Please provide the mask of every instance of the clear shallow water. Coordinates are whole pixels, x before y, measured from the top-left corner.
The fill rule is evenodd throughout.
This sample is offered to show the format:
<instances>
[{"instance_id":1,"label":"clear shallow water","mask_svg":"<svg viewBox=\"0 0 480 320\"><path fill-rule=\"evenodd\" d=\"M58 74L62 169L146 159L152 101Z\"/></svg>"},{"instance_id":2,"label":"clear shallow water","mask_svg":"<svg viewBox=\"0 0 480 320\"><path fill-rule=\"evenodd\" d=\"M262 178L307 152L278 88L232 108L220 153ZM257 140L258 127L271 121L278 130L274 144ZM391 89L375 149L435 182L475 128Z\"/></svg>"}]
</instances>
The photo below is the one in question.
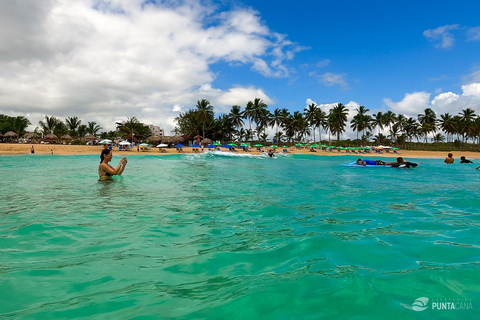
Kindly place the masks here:
<instances>
[{"instance_id":1,"label":"clear shallow water","mask_svg":"<svg viewBox=\"0 0 480 320\"><path fill-rule=\"evenodd\" d=\"M440 159L415 160L424 164L415 169L347 168L337 164L351 162L355 157L283 156L276 159L225 155L175 155L171 156L131 155L124 175L106 183L97 181L98 156L0 156L1 195L0 210L0 319L243 319L247 318L278 319L471 319L480 317L479 173L470 165L444 165ZM473 310L427 310L418 313L410 308L418 297L433 299L471 299ZM118 163L119 157L114 157L112 164Z\"/></svg>"}]
</instances>

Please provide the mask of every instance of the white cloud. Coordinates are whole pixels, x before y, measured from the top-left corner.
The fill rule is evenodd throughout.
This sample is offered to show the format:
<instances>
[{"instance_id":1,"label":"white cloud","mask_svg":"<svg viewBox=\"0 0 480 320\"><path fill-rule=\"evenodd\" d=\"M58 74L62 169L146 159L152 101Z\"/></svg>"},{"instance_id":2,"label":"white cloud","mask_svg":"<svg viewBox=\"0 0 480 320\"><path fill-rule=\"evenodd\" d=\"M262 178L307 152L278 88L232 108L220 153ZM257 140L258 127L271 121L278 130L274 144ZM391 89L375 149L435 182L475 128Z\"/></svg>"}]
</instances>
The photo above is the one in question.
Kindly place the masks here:
<instances>
[{"instance_id":1,"label":"white cloud","mask_svg":"<svg viewBox=\"0 0 480 320\"><path fill-rule=\"evenodd\" d=\"M337 74L329 72L323 74L319 74L315 71L309 72L309 76L316 78L318 81L326 86L334 86L339 85L345 89L348 89L348 84L345 79L346 74Z\"/></svg>"},{"instance_id":2,"label":"white cloud","mask_svg":"<svg viewBox=\"0 0 480 320\"><path fill-rule=\"evenodd\" d=\"M429 108L429 103L430 93L424 92L415 92L413 93L407 93L402 101L397 102L393 102L391 99L387 98L383 100L386 105L394 112L403 114L407 116L411 116L415 117L426 108Z\"/></svg>"},{"instance_id":3,"label":"white cloud","mask_svg":"<svg viewBox=\"0 0 480 320\"><path fill-rule=\"evenodd\" d=\"M480 40L480 26L478 27L474 27L469 29L468 32L468 40L472 41L476 41Z\"/></svg>"},{"instance_id":4,"label":"white cloud","mask_svg":"<svg viewBox=\"0 0 480 320\"><path fill-rule=\"evenodd\" d=\"M172 109L172 112L182 112L182 106L176 105L174 105Z\"/></svg>"},{"instance_id":5,"label":"white cloud","mask_svg":"<svg viewBox=\"0 0 480 320\"><path fill-rule=\"evenodd\" d=\"M75 115L85 121L97 121L107 130L112 130L117 119L135 116L142 121L155 122L169 131L173 128L172 120L178 113L178 106L194 106L196 101L205 97L219 104L241 104L258 96L274 103L262 90L254 88L235 88L223 90L212 88L215 77L209 66L218 61L248 65L268 77L284 77L289 75L288 67L283 63L302 49L278 34L271 31L261 21L258 12L246 9L217 12L215 7L207 6L195 1L178 2L172 1L142 5L144 1L119 0L105 1L83 0L46 0L42 1L11 1L2 5L0 15L0 112L12 115L29 115L34 127L45 114L62 118Z\"/></svg>"},{"instance_id":6,"label":"white cloud","mask_svg":"<svg viewBox=\"0 0 480 320\"><path fill-rule=\"evenodd\" d=\"M256 98L262 99L264 103L268 105L272 105L275 101L266 94L263 90L252 87L246 88L240 87L235 88L230 88L227 92L223 92L215 99L218 104L228 106L228 112L232 105L239 105L243 107L250 101L252 101Z\"/></svg>"},{"instance_id":7,"label":"white cloud","mask_svg":"<svg viewBox=\"0 0 480 320\"><path fill-rule=\"evenodd\" d=\"M437 49L438 48L444 48L444 49L452 47L454 43L454 38L453 34L449 31L457 29L460 26L456 24L452 25L447 25L439 27L435 29L429 29L424 31L423 34L427 39L434 41L440 41L440 43L436 44Z\"/></svg>"},{"instance_id":8,"label":"white cloud","mask_svg":"<svg viewBox=\"0 0 480 320\"><path fill-rule=\"evenodd\" d=\"M417 117L421 113L427 108L432 108L437 114L437 116L447 113L454 115L458 114L462 109L471 108L476 111L480 112L478 108L480 104L480 83L471 83L462 86L462 94L458 94L453 92L444 92L437 94L430 102L430 93L424 92L415 92L410 94L406 94L403 100L398 102L394 102L390 99L384 99L384 103L394 112L403 114L407 116Z\"/></svg>"},{"instance_id":9,"label":"white cloud","mask_svg":"<svg viewBox=\"0 0 480 320\"><path fill-rule=\"evenodd\" d=\"M316 67L321 68L325 67L329 65L331 61L329 59L325 59L321 61L316 64Z\"/></svg>"}]
</instances>

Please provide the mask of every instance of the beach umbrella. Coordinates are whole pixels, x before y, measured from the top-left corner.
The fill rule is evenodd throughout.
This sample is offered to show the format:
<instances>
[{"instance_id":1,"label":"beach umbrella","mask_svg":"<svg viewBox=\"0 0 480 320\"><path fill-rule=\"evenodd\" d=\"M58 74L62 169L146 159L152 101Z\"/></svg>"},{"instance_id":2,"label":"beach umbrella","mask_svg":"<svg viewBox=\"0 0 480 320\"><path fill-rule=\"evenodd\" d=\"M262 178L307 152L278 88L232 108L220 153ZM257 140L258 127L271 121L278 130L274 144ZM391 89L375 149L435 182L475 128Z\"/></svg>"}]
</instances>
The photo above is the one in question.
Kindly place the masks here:
<instances>
[{"instance_id":1,"label":"beach umbrella","mask_svg":"<svg viewBox=\"0 0 480 320\"><path fill-rule=\"evenodd\" d=\"M197 148L201 148L201 145L195 144L193 145L192 146L192 147Z\"/></svg>"},{"instance_id":2,"label":"beach umbrella","mask_svg":"<svg viewBox=\"0 0 480 320\"><path fill-rule=\"evenodd\" d=\"M298 143L294 146L303 146L303 144L299 143Z\"/></svg>"},{"instance_id":3,"label":"beach umbrella","mask_svg":"<svg viewBox=\"0 0 480 320\"><path fill-rule=\"evenodd\" d=\"M271 145L270 148L277 148L279 146L275 145Z\"/></svg>"},{"instance_id":4,"label":"beach umbrella","mask_svg":"<svg viewBox=\"0 0 480 320\"><path fill-rule=\"evenodd\" d=\"M256 144L256 145L253 146L255 147L262 147L264 146L260 144Z\"/></svg>"},{"instance_id":5,"label":"beach umbrella","mask_svg":"<svg viewBox=\"0 0 480 320\"><path fill-rule=\"evenodd\" d=\"M55 134L51 133L47 135L44 138L44 140L50 141L54 141L58 140L58 138Z\"/></svg>"},{"instance_id":6,"label":"beach umbrella","mask_svg":"<svg viewBox=\"0 0 480 320\"><path fill-rule=\"evenodd\" d=\"M18 137L18 134L12 131L9 131L3 135L5 136L3 137L8 138L14 138Z\"/></svg>"},{"instance_id":7,"label":"beach umbrella","mask_svg":"<svg viewBox=\"0 0 480 320\"><path fill-rule=\"evenodd\" d=\"M164 148L169 146L166 144L160 144L155 147L160 148Z\"/></svg>"},{"instance_id":8,"label":"beach umbrella","mask_svg":"<svg viewBox=\"0 0 480 320\"><path fill-rule=\"evenodd\" d=\"M121 141L119 144L119 145L124 146L129 146L130 144L130 142L126 141Z\"/></svg>"},{"instance_id":9,"label":"beach umbrella","mask_svg":"<svg viewBox=\"0 0 480 320\"><path fill-rule=\"evenodd\" d=\"M217 147L213 144L209 144L211 145L206 146L206 148L213 148Z\"/></svg>"},{"instance_id":10,"label":"beach umbrella","mask_svg":"<svg viewBox=\"0 0 480 320\"><path fill-rule=\"evenodd\" d=\"M283 146L281 147L283 148L289 148L289 147L285 145Z\"/></svg>"},{"instance_id":11,"label":"beach umbrella","mask_svg":"<svg viewBox=\"0 0 480 320\"><path fill-rule=\"evenodd\" d=\"M395 147L393 148L391 149L393 150L398 150L400 149Z\"/></svg>"},{"instance_id":12,"label":"beach umbrella","mask_svg":"<svg viewBox=\"0 0 480 320\"><path fill-rule=\"evenodd\" d=\"M311 147L314 148L318 147L318 145L316 144L312 144Z\"/></svg>"},{"instance_id":13,"label":"beach umbrella","mask_svg":"<svg viewBox=\"0 0 480 320\"><path fill-rule=\"evenodd\" d=\"M98 143L101 144L112 144L112 140L106 139L105 139L100 142ZM63 139L63 136L62 137Z\"/></svg>"},{"instance_id":14,"label":"beach umbrella","mask_svg":"<svg viewBox=\"0 0 480 320\"><path fill-rule=\"evenodd\" d=\"M217 142L214 142L213 145L216 146L220 146L221 144Z\"/></svg>"},{"instance_id":15,"label":"beach umbrella","mask_svg":"<svg viewBox=\"0 0 480 320\"><path fill-rule=\"evenodd\" d=\"M139 146L149 147L150 145L147 143L143 143L139 144Z\"/></svg>"},{"instance_id":16,"label":"beach umbrella","mask_svg":"<svg viewBox=\"0 0 480 320\"><path fill-rule=\"evenodd\" d=\"M153 135L151 136L146 139L147 141L148 142L154 144L158 143L162 140L161 139L159 136Z\"/></svg>"},{"instance_id":17,"label":"beach umbrella","mask_svg":"<svg viewBox=\"0 0 480 320\"><path fill-rule=\"evenodd\" d=\"M227 144L230 146L234 147L238 146L234 143Z\"/></svg>"},{"instance_id":18,"label":"beach umbrella","mask_svg":"<svg viewBox=\"0 0 480 320\"><path fill-rule=\"evenodd\" d=\"M200 144L204 146L211 144L212 144L212 140L207 138L206 138L202 140Z\"/></svg>"},{"instance_id":19,"label":"beach umbrella","mask_svg":"<svg viewBox=\"0 0 480 320\"><path fill-rule=\"evenodd\" d=\"M180 148L185 147L184 145L179 143L180 144L175 145L176 148Z\"/></svg>"}]
</instances>

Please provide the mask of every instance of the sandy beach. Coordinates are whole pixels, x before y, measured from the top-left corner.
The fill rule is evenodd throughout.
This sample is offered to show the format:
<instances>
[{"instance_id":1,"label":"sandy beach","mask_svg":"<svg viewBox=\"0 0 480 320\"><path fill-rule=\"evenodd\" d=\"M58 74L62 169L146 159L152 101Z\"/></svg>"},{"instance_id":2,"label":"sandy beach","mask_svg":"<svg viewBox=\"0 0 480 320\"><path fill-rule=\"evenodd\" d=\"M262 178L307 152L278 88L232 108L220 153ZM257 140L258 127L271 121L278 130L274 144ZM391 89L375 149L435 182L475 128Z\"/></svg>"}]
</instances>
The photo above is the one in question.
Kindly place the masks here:
<instances>
[{"instance_id":1,"label":"sandy beach","mask_svg":"<svg viewBox=\"0 0 480 320\"><path fill-rule=\"evenodd\" d=\"M100 146L74 145L42 144L34 144L35 154L49 154L60 155L89 154L99 154L104 147ZM359 156L371 158L386 157L396 158L398 155L407 158L445 158L448 152L430 151L420 151L400 150L400 155L395 154L391 152L380 154L373 153L367 154L360 154ZM20 144L2 143L0 146L0 155L7 155L30 154L31 144ZM178 154L176 148L166 148L167 153L161 153L158 148L153 148L146 152L137 152L135 148L128 151L118 151L117 147L113 148L115 155L125 155L144 154L161 155ZM333 156L350 155L359 155L357 154L347 153L343 150L341 153L335 152L325 152L320 150L316 152L311 152L307 149L303 148L299 149L293 147L288 150L293 154L307 154ZM480 153L472 152L467 152L453 151L454 157L458 159L462 156L472 159L480 159ZM183 147L184 153L193 153L192 147ZM247 153L258 154L256 147ZM243 153L242 149L237 148L237 153ZM276 152L281 152L283 148L278 148ZM266 147L264 150L268 150Z\"/></svg>"}]
</instances>

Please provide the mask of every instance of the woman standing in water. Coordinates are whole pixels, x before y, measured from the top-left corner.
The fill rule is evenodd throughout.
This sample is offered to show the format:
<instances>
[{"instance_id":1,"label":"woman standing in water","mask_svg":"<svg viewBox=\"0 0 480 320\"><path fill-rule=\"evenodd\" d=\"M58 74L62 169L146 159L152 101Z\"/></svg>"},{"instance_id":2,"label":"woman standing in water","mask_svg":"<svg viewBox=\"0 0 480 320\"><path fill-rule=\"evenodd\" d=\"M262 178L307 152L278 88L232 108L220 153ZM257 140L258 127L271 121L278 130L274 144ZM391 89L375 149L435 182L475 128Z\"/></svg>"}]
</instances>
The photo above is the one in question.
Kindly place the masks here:
<instances>
[{"instance_id":1,"label":"woman standing in water","mask_svg":"<svg viewBox=\"0 0 480 320\"><path fill-rule=\"evenodd\" d=\"M108 149L104 149L101 153L100 158L101 158L101 162L98 168L99 180L111 180L113 175L121 175L126 167L127 161L126 157L122 158L119 163L116 169L115 169L108 163L112 160L113 154L112 150Z\"/></svg>"}]
</instances>

